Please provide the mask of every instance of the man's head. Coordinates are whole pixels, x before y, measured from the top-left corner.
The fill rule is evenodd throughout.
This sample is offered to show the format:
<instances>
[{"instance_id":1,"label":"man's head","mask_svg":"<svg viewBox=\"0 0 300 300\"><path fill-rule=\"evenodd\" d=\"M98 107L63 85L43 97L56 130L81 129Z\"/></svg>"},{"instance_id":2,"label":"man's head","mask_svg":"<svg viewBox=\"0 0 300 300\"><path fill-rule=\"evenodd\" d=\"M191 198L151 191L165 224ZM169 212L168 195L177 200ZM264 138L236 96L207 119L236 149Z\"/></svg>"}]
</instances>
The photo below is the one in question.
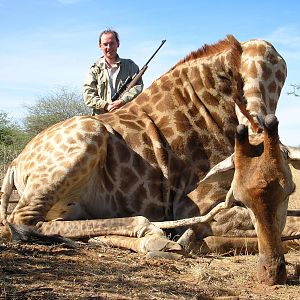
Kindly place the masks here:
<instances>
[{"instance_id":1,"label":"man's head","mask_svg":"<svg viewBox=\"0 0 300 300\"><path fill-rule=\"evenodd\" d=\"M102 51L103 51L104 57L108 60L114 60L117 56L117 50L119 46L120 42L119 41L119 36L117 32L113 30L108 29L101 32L101 33L99 37L99 46Z\"/></svg>"}]
</instances>

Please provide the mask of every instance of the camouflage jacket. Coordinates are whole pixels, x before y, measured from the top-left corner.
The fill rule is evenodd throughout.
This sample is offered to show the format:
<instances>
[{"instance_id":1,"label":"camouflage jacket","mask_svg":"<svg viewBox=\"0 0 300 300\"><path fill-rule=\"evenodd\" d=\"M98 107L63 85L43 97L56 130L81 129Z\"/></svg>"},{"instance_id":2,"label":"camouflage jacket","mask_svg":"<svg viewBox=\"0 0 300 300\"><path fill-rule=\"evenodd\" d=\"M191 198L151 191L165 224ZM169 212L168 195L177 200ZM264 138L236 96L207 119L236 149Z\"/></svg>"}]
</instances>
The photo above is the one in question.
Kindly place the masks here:
<instances>
[{"instance_id":1,"label":"camouflage jacket","mask_svg":"<svg viewBox=\"0 0 300 300\"><path fill-rule=\"evenodd\" d=\"M93 112L96 114L100 114L105 112L104 108L107 103L111 103L112 101L111 89L109 83L109 79L107 71L105 69L105 59L106 58L102 57L96 61L96 62L90 69L84 81L83 90L84 101L87 106L93 108ZM119 58L120 70L117 76L115 85L117 92L127 78L128 76L132 76L138 72L139 72L139 68L132 60ZM124 102L128 102L132 100L142 91L143 87L142 79L133 87L127 92L123 94L121 98Z\"/></svg>"}]
</instances>

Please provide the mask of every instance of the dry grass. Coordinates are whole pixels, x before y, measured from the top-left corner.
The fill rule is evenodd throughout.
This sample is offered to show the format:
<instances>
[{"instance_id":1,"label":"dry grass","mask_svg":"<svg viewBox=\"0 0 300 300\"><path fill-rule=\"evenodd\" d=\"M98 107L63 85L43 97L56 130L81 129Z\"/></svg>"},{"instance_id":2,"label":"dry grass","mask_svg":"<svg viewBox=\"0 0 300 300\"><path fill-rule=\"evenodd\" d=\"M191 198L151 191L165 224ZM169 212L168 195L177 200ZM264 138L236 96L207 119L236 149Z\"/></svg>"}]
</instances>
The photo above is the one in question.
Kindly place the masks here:
<instances>
[{"instance_id":1,"label":"dry grass","mask_svg":"<svg viewBox=\"0 0 300 300\"><path fill-rule=\"evenodd\" d=\"M298 170L294 168L291 165L291 169L293 176L294 183L296 184L296 191L290 196L289 203L289 208L292 209L299 209L300 207L300 170Z\"/></svg>"},{"instance_id":2,"label":"dry grass","mask_svg":"<svg viewBox=\"0 0 300 300\"><path fill-rule=\"evenodd\" d=\"M142 255L122 250L109 248L85 246L75 249L66 249L59 246L51 247L32 245L23 245L1 244L0 249L1 258L0 263L0 299L145 299L276 299L299 299L300 291L299 274L300 276L299 252L294 252L287 254L288 281L287 285L269 287L257 283L255 274L256 268L257 256L239 256L225 257L218 255L211 255L203 257L185 258L175 261L160 259L147 259Z\"/></svg>"}]
</instances>

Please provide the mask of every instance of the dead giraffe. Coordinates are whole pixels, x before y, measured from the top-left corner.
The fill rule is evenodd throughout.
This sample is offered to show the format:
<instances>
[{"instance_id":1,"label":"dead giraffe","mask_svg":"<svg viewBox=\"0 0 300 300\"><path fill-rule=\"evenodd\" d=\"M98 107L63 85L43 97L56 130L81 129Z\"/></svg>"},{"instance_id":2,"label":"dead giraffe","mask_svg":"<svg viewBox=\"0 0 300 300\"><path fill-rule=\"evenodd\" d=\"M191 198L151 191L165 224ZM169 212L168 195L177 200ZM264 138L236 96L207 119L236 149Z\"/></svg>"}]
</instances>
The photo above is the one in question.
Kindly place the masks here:
<instances>
[{"instance_id":1,"label":"dead giraffe","mask_svg":"<svg viewBox=\"0 0 300 300\"><path fill-rule=\"evenodd\" d=\"M207 45L189 55L156 81L135 100L116 112L95 117L89 116L75 117L50 127L35 137L12 163L2 185L1 211L3 223L34 225L43 235L58 234L72 238L80 238L109 235L109 242L114 245L142 252L157 250L176 251L181 249L180 245L167 239L160 227L165 227L160 222L154 225L148 221L163 221L176 220L205 214L226 198L230 203L232 193L244 205L249 207L257 228L261 258L259 266L260 280L269 284L284 282L287 278L280 237L285 218L287 200L294 187L287 161L289 152L278 151L279 143L276 121L265 121L265 116L274 112L286 75L285 62L272 46L265 41L255 40L240 44L232 35L214 45ZM227 209L221 216L222 223L218 225L218 215L199 226L202 231L196 233L202 238L208 235L226 235L229 231L244 237L255 232L247 209L240 205ZM234 153L234 138L237 124L248 124L246 111L252 116L249 120L259 120L265 129L261 134L250 132L251 139L273 140L266 146L258 146L259 151L249 145L244 129L238 129L234 177L222 178L222 170L232 170L232 159L225 159ZM269 155L267 162L261 159L261 166L273 162L270 174L260 173L252 162L269 148L271 152L274 147L276 153L274 159ZM9 197L14 185L22 198L7 220L6 211ZM253 182L243 181L245 173L244 161L253 165ZM241 104L244 100L247 109L241 112L235 102ZM288 229L291 234L298 234L292 225ZM271 194L274 188L281 191L275 195ZM224 216L230 216L224 224ZM261 205L255 205L259 198ZM205 176L212 167L212 172Z\"/></svg>"}]
</instances>

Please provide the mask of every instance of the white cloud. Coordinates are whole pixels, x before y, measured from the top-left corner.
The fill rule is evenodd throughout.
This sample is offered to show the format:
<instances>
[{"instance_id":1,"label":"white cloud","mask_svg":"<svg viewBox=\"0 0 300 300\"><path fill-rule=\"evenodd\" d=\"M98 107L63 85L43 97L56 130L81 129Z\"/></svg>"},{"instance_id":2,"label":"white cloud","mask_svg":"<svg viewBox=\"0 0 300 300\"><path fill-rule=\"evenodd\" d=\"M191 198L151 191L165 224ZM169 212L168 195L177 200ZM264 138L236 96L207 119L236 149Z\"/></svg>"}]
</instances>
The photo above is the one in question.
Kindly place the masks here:
<instances>
[{"instance_id":1,"label":"white cloud","mask_svg":"<svg viewBox=\"0 0 300 300\"><path fill-rule=\"evenodd\" d=\"M274 43L276 43L281 44L287 47L298 48L299 50L300 46L300 42L299 27L298 29L296 25L289 25L281 27L278 28L266 38Z\"/></svg>"}]
</instances>

